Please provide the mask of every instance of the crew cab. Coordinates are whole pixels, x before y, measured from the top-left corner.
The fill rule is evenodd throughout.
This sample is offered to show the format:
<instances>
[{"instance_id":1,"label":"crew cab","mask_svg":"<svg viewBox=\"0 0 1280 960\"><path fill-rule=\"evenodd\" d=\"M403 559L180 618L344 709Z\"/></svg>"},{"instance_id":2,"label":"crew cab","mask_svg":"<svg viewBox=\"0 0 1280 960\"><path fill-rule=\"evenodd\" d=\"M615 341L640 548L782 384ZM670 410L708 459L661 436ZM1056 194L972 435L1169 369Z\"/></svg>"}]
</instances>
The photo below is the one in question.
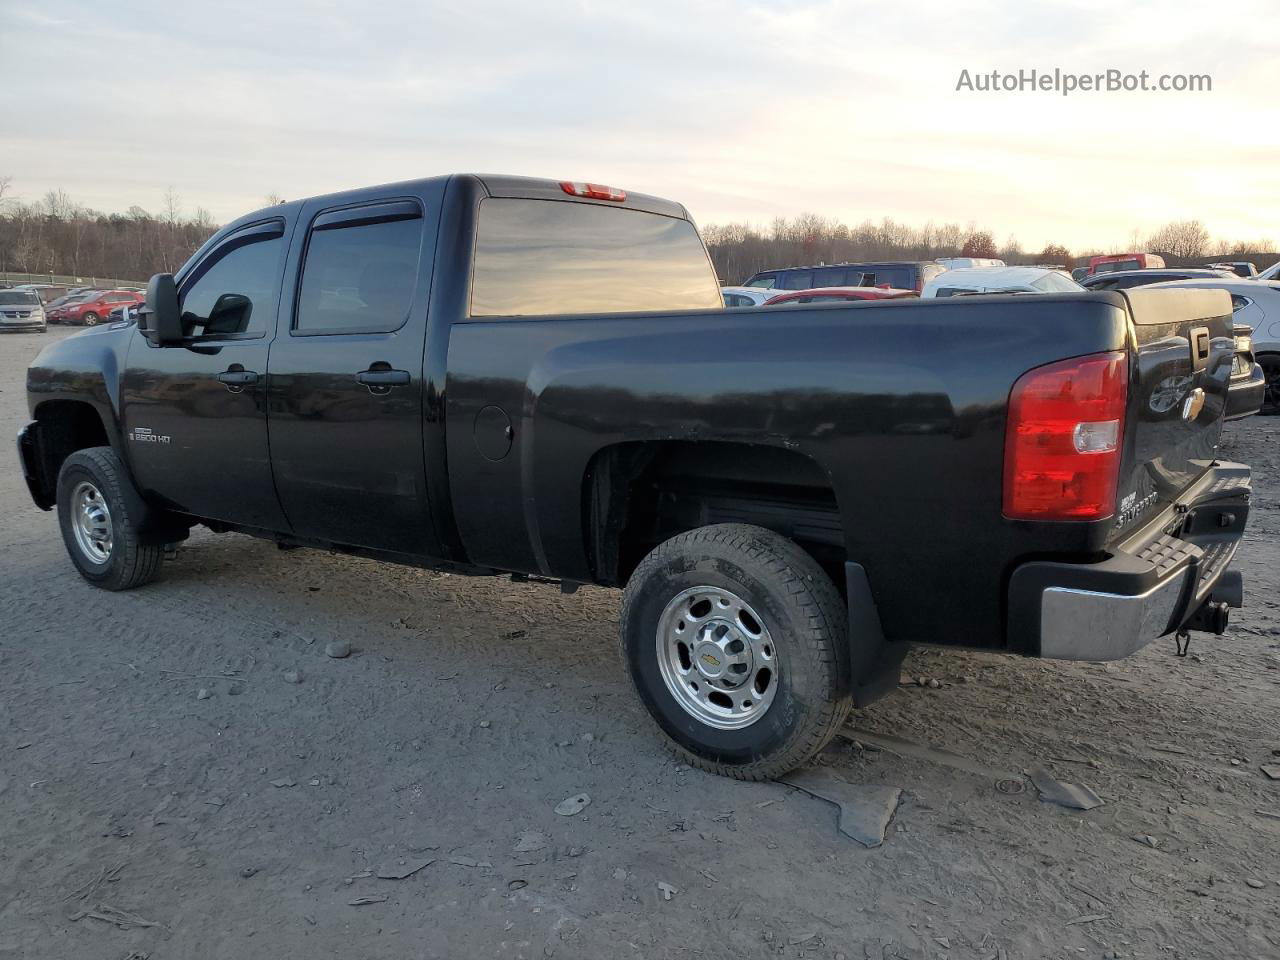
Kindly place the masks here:
<instances>
[{"instance_id":1,"label":"crew cab","mask_svg":"<svg viewBox=\"0 0 1280 960\"><path fill-rule=\"evenodd\" d=\"M591 183L456 174L273 205L223 227L175 274L152 277L140 320L91 329L47 346L28 369L29 419L17 446L35 505L54 510L71 563L88 582L111 591L141 586L159 576L166 551L194 526L461 573L625 588L619 625L622 660L641 702L680 756L705 769L746 779L773 777L809 760L838 730L850 709L895 688L907 645L921 641L1079 661L1119 659L1154 639L1192 629L1222 632L1242 579L1228 569L1249 515L1250 469L1217 456L1233 350L1230 296L1218 290L1145 291L887 300L725 309L705 246L681 204Z\"/></svg>"}]
</instances>

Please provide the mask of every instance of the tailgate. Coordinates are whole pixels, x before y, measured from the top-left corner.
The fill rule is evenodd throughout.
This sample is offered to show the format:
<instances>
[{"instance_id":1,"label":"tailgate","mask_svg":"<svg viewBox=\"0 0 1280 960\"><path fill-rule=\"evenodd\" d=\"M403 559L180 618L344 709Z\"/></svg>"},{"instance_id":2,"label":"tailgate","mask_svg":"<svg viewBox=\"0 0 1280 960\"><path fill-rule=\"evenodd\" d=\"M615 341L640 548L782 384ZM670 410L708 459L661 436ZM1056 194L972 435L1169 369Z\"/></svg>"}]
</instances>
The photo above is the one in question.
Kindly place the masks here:
<instances>
[{"instance_id":1,"label":"tailgate","mask_svg":"<svg viewBox=\"0 0 1280 960\"><path fill-rule=\"evenodd\" d=\"M1225 291L1202 289L1170 290L1131 289L1122 292L1130 313L1136 360L1130 386L1125 446L1117 492L1117 521L1110 538L1114 540L1165 508L1211 467L1217 454L1235 351L1230 295Z\"/></svg>"}]
</instances>

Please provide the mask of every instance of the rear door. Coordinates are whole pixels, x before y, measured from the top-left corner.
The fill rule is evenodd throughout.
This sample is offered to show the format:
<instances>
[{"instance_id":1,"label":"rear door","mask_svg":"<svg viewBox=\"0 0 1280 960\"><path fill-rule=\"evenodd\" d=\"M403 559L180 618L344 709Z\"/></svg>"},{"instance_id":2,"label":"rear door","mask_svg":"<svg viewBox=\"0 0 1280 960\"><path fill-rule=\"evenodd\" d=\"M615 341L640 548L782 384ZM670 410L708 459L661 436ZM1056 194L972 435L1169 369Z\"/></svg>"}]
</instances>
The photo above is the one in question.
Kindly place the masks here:
<instances>
[{"instance_id":1,"label":"rear door","mask_svg":"<svg viewBox=\"0 0 1280 960\"><path fill-rule=\"evenodd\" d=\"M283 508L297 536L412 555L437 555L438 549L427 506L422 430L424 337L440 198L429 185L419 193L364 191L352 202L317 201L304 207L289 267L294 286L269 363L269 434L276 487Z\"/></svg>"},{"instance_id":2,"label":"rear door","mask_svg":"<svg viewBox=\"0 0 1280 960\"><path fill-rule=\"evenodd\" d=\"M1119 481L1116 534L1130 530L1139 520L1168 506L1182 491L1209 469L1217 454L1234 354L1233 322L1230 297L1224 290L1154 290L1135 288L1122 292L1131 313L1136 358L1128 405L1126 456Z\"/></svg>"}]
</instances>

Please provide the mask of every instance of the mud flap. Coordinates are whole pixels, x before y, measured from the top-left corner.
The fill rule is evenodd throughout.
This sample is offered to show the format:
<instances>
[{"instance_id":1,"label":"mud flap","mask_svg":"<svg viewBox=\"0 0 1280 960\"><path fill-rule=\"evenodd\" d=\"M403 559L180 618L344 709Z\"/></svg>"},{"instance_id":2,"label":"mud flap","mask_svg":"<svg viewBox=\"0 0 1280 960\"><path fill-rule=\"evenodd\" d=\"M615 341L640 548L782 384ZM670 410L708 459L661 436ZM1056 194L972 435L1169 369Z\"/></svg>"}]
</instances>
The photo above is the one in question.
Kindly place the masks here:
<instances>
[{"instance_id":1,"label":"mud flap","mask_svg":"<svg viewBox=\"0 0 1280 960\"><path fill-rule=\"evenodd\" d=\"M902 663L911 645L907 643L891 643L885 639L881 623L864 568L859 563L845 563L847 599L849 670L853 703L858 707L863 707L885 696L897 687Z\"/></svg>"}]
</instances>

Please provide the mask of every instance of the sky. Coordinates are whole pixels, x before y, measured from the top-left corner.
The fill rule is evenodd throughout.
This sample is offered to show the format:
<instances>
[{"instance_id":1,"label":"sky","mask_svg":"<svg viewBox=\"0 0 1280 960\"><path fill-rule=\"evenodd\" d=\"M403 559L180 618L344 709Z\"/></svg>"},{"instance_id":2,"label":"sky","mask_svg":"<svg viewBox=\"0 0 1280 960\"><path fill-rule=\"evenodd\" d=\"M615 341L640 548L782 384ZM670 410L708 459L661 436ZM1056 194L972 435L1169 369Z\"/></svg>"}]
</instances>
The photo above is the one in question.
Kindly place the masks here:
<instances>
[{"instance_id":1,"label":"sky","mask_svg":"<svg viewBox=\"0 0 1280 960\"><path fill-rule=\"evenodd\" d=\"M188 213L203 206L221 223L263 205L269 193L292 199L353 187L453 172L487 172L594 181L679 200L700 223L752 222L810 211L852 223L888 218L914 225L977 222L1002 242L1012 234L1030 251L1051 242L1075 248L1120 249L1171 220L1200 219L1216 238L1280 241L1280 58L1274 0L1238 0L1222 12L1198 2L1118 3L1112 0L881 3L718 0L615 2L236 0L187 4L141 0L0 0L0 117L0 176L12 177L11 196L33 201L54 188L97 210L160 209L166 189L175 190ZM1209 74L1210 92L986 92L956 89L961 75L1038 71Z\"/></svg>"}]
</instances>

